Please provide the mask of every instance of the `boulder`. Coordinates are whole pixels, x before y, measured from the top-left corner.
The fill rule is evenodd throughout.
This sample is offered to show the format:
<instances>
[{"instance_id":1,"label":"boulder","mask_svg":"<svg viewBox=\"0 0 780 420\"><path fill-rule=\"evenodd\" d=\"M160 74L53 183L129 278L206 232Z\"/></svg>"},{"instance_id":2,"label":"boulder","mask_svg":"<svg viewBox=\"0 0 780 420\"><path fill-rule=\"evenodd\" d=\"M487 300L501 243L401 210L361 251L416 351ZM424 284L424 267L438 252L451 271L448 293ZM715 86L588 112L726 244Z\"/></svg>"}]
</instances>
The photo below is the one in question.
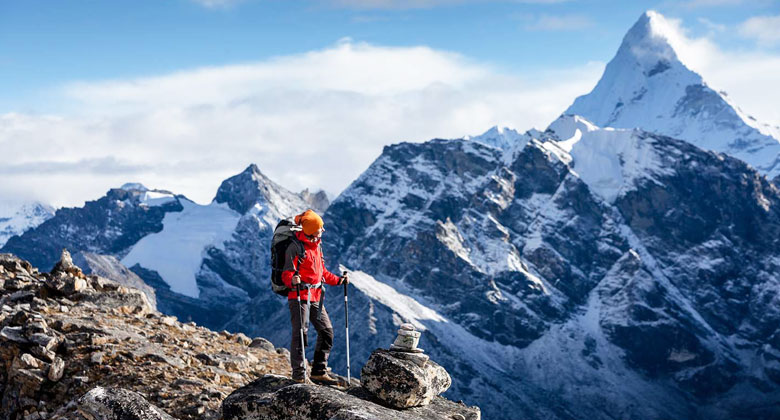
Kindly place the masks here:
<instances>
[{"instance_id":1,"label":"boulder","mask_svg":"<svg viewBox=\"0 0 780 420\"><path fill-rule=\"evenodd\" d=\"M78 410L89 419L100 420L175 420L174 418L150 403L139 394L135 392L119 388L111 388L95 387L78 400Z\"/></svg>"},{"instance_id":2,"label":"boulder","mask_svg":"<svg viewBox=\"0 0 780 420\"><path fill-rule=\"evenodd\" d=\"M258 348L273 352L276 351L275 346L268 340L261 337L257 337L253 339L249 345L250 348Z\"/></svg>"},{"instance_id":3,"label":"boulder","mask_svg":"<svg viewBox=\"0 0 780 420\"><path fill-rule=\"evenodd\" d=\"M362 386L377 398L390 406L398 408L405 408L425 405L431 402L433 398L446 391L451 386L451 378L444 368L422 355L377 349L371 355L361 371L361 380Z\"/></svg>"},{"instance_id":4,"label":"boulder","mask_svg":"<svg viewBox=\"0 0 780 420\"><path fill-rule=\"evenodd\" d=\"M299 384L286 377L274 375L266 375L233 392L223 401L222 412L223 420L279 420L283 419L332 420L448 420L456 419L478 420L482 417L478 407L470 407L438 397L434 398L428 406L410 408L402 411L378 404L363 387L350 387L346 392L326 386Z\"/></svg>"}]
</instances>

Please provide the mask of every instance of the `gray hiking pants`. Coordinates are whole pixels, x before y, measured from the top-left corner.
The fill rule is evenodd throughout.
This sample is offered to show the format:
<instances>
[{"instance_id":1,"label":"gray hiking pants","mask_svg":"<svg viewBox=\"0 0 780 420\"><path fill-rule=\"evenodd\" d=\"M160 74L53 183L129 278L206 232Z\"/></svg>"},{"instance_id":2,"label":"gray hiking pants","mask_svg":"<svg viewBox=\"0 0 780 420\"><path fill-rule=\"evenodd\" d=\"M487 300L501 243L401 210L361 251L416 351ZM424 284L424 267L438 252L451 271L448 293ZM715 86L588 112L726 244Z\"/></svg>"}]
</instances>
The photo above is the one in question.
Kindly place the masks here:
<instances>
[{"instance_id":1,"label":"gray hiking pants","mask_svg":"<svg viewBox=\"0 0 780 420\"><path fill-rule=\"evenodd\" d=\"M301 301L303 316L304 320L308 319L314 326L317 336L312 367L312 375L321 375L327 371L327 361L333 345L334 332L327 312L320 302L311 302L309 306L305 301ZM309 322L304 322L304 343L301 343L300 334L301 323L299 307L297 300L288 300L292 328L292 336L290 352L291 365L294 379L303 379L305 371L304 362L302 357L301 348L306 346L308 340L307 335ZM318 319L321 308L322 312L320 319Z\"/></svg>"}]
</instances>

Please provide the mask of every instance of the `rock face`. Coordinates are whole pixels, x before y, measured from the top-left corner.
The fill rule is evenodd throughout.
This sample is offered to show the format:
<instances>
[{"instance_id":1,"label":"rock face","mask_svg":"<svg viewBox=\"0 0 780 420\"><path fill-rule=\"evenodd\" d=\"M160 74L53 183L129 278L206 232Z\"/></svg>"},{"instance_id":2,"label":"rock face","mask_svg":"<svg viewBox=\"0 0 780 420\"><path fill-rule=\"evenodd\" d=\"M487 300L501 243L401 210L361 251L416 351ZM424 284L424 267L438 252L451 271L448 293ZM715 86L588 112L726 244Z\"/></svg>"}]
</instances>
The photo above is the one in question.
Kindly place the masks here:
<instances>
[{"instance_id":1,"label":"rock face","mask_svg":"<svg viewBox=\"0 0 780 420\"><path fill-rule=\"evenodd\" d=\"M260 340L261 346L249 347L253 340L242 334L217 333L191 323L183 323L154 311L143 292L92 274L84 275L64 258L58 274L40 273L27 262L9 254L0 254L0 418L11 420L50 419L54 420L115 419L166 419L170 418L141 399L139 393L156 406L179 419L216 419L222 399L235 389L266 373L289 374L289 358Z\"/></svg>"},{"instance_id":2,"label":"rock face","mask_svg":"<svg viewBox=\"0 0 780 420\"><path fill-rule=\"evenodd\" d=\"M378 349L373 352L361 371L361 385L378 399L395 408L404 408L427 405L437 396L446 391L451 386L451 378L444 368L432 361L428 357L413 353L407 353Z\"/></svg>"},{"instance_id":3,"label":"rock face","mask_svg":"<svg viewBox=\"0 0 780 420\"><path fill-rule=\"evenodd\" d=\"M89 418L97 420L175 420L175 419L147 401L139 394L125 389L96 387L84 395L79 401L78 410Z\"/></svg>"},{"instance_id":4,"label":"rock face","mask_svg":"<svg viewBox=\"0 0 780 420\"><path fill-rule=\"evenodd\" d=\"M542 418L586 417L601 420L626 413L645 418L726 418L743 414L763 419L779 415L780 387L775 374L779 352L774 343L780 312L770 302L780 302L780 255L776 244L780 228L780 191L762 175L736 159L703 151L686 142L637 130L604 130L578 117L564 116L543 133L529 133L508 151L471 141L440 141L389 146L371 167L332 203L326 215L325 254L348 267L359 267L365 274L354 273L350 302L351 328L370 334L352 334L352 361L370 357L365 347L384 345L400 322L415 322L428 345L426 351L452 375L454 382L446 396L479 402L487 417L501 418L506 411ZM330 358L337 372L344 357L336 347ZM342 322L341 308L329 310L334 326ZM609 378L617 373L624 379L616 383Z\"/></svg>"},{"instance_id":5,"label":"rock face","mask_svg":"<svg viewBox=\"0 0 780 420\"><path fill-rule=\"evenodd\" d=\"M287 378L274 375L267 375L230 394L223 403L222 412L224 420L281 420L285 419L330 420L396 420L400 419L417 420L478 420L482 417L479 408L467 406L438 397L427 406L411 408L402 411L385 407L374 402L371 395L362 387L354 387L345 392L329 387L299 384Z\"/></svg>"}]
</instances>

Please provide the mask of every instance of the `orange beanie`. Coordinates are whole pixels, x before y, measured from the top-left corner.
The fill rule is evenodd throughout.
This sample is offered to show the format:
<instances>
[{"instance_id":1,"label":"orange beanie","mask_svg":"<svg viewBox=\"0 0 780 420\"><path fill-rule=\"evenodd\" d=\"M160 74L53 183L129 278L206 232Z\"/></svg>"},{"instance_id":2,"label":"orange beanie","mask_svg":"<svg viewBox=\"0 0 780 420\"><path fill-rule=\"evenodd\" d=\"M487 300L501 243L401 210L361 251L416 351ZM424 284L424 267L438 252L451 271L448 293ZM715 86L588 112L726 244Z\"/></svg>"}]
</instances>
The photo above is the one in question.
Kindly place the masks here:
<instances>
[{"instance_id":1,"label":"orange beanie","mask_svg":"<svg viewBox=\"0 0 780 420\"><path fill-rule=\"evenodd\" d=\"M315 234L319 229L323 227L324 223L321 217L316 213L310 209L295 217L295 223L301 225L304 233L305 234L310 236Z\"/></svg>"}]
</instances>

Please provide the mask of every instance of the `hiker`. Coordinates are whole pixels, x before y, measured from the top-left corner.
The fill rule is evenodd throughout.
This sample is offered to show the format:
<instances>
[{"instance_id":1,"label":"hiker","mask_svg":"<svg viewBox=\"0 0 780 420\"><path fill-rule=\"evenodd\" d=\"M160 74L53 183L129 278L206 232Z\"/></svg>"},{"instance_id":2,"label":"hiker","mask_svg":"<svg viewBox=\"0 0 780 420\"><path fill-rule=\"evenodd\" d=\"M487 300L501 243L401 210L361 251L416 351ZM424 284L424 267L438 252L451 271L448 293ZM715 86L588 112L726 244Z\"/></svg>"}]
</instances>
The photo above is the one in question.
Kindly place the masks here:
<instances>
[{"instance_id":1,"label":"hiker","mask_svg":"<svg viewBox=\"0 0 780 420\"><path fill-rule=\"evenodd\" d=\"M284 267L280 277L289 290L288 303L293 331L290 352L293 379L302 383L306 381L306 372L302 352L306 345L309 320L313 324L317 332L317 339L310 379L314 382L329 385L338 385L338 380L329 374L327 366L328 357L333 344L334 332L327 312L323 304L323 282L332 286L348 284L348 275L338 276L328 271L325 267L321 247L321 239L324 223L319 215L310 209L295 217L294 222L302 228L294 233L305 251L301 258L299 245L292 241L286 249ZM303 320L303 344L299 332ZM299 300L296 290L300 285L301 295Z\"/></svg>"}]
</instances>

